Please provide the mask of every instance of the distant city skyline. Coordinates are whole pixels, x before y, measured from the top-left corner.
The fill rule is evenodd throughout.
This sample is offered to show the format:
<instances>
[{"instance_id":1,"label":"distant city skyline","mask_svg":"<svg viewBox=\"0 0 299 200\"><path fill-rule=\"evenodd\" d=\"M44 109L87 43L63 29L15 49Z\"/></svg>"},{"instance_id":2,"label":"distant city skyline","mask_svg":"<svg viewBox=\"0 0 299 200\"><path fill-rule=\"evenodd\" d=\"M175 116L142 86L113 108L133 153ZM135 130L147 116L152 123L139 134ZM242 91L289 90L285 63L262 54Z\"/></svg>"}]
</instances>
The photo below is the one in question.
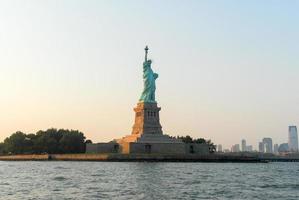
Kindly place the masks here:
<instances>
[{"instance_id":1,"label":"distant city skyline","mask_svg":"<svg viewBox=\"0 0 299 200\"><path fill-rule=\"evenodd\" d=\"M0 92L0 142L16 131L32 133L52 127L79 130L94 142L106 142L130 133L134 118L132 110L142 91L142 64L144 57L144 46L149 45L150 50L149 55L153 61L152 67L158 74L156 97L158 105L162 107L160 119L164 133L172 136L183 135L190 135L194 138L210 139L216 144L222 144L222 149L227 149L244 139L257 150L259 141L266 137L272 138L274 144L288 143L288 125L299 125L299 103L298 83L299 65L298 54L299 50L298 1L239 1L235 0L223 1L132 1L79 1L75 0L53 1L32 1L0 1L0 8L0 58Z\"/></svg>"},{"instance_id":2,"label":"distant city skyline","mask_svg":"<svg viewBox=\"0 0 299 200\"><path fill-rule=\"evenodd\" d=\"M288 127L288 131L285 135L289 138L288 139L282 143L278 144L277 141L273 141L272 138L266 137L265 137L260 141L258 143L257 148L253 148L253 145L247 145L246 139L244 139L240 140L240 143L234 144L231 145L230 150L227 148L223 148L227 150L225 151L238 152L249 152L253 151L267 153L273 153L278 155L279 151L284 152L298 152L298 144L299 140L298 139L297 126L292 125ZM223 150L222 144L217 144L217 151L222 152Z\"/></svg>"}]
</instances>

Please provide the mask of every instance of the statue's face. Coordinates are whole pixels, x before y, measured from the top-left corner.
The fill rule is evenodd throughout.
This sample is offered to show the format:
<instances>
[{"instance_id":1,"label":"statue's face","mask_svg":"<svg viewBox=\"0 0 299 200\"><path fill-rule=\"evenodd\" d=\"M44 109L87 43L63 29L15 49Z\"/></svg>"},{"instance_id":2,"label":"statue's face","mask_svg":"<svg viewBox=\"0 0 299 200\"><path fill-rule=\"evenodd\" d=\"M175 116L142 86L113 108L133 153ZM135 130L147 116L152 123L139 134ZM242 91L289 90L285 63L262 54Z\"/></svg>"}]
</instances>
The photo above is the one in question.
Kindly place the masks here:
<instances>
[{"instance_id":1,"label":"statue's face","mask_svg":"<svg viewBox=\"0 0 299 200\"><path fill-rule=\"evenodd\" d=\"M144 66L148 66L149 65L150 66L152 62L153 61L149 60L143 63Z\"/></svg>"}]
</instances>

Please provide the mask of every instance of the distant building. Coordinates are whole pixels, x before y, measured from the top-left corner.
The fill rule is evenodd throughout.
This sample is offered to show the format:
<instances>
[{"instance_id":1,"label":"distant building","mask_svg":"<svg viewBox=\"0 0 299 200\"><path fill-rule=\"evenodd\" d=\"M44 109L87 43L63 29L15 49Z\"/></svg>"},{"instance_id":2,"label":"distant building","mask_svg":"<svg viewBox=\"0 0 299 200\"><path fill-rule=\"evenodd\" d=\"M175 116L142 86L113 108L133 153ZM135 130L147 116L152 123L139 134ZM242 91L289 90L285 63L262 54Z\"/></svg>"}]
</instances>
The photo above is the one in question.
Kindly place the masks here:
<instances>
[{"instance_id":1,"label":"distant building","mask_svg":"<svg viewBox=\"0 0 299 200\"><path fill-rule=\"evenodd\" d=\"M278 144L274 144L274 154L278 154L278 150L279 146Z\"/></svg>"},{"instance_id":2,"label":"distant building","mask_svg":"<svg viewBox=\"0 0 299 200\"><path fill-rule=\"evenodd\" d=\"M265 153L273 153L273 148L272 139L270 138L263 138L263 142L265 150Z\"/></svg>"},{"instance_id":3,"label":"distant building","mask_svg":"<svg viewBox=\"0 0 299 200\"><path fill-rule=\"evenodd\" d=\"M264 146L263 142L259 142L259 152L265 153L264 152Z\"/></svg>"},{"instance_id":4,"label":"distant building","mask_svg":"<svg viewBox=\"0 0 299 200\"><path fill-rule=\"evenodd\" d=\"M280 153L285 153L289 151L288 143L284 143L280 145L279 144L278 151Z\"/></svg>"},{"instance_id":5,"label":"distant building","mask_svg":"<svg viewBox=\"0 0 299 200\"><path fill-rule=\"evenodd\" d=\"M217 151L220 152L222 152L222 145L220 143L217 147Z\"/></svg>"},{"instance_id":6,"label":"distant building","mask_svg":"<svg viewBox=\"0 0 299 200\"><path fill-rule=\"evenodd\" d=\"M240 152L240 145L238 144L236 144L232 146L231 151L232 152Z\"/></svg>"},{"instance_id":7,"label":"distant building","mask_svg":"<svg viewBox=\"0 0 299 200\"><path fill-rule=\"evenodd\" d=\"M224 149L225 154L226 153L230 152L230 150L228 149Z\"/></svg>"},{"instance_id":8,"label":"distant building","mask_svg":"<svg viewBox=\"0 0 299 200\"><path fill-rule=\"evenodd\" d=\"M298 140L297 127L295 126L289 126L288 141L289 151L296 152L298 151Z\"/></svg>"},{"instance_id":9,"label":"distant building","mask_svg":"<svg viewBox=\"0 0 299 200\"><path fill-rule=\"evenodd\" d=\"M246 146L246 141L244 138L241 142L241 148L242 152L243 152L247 151Z\"/></svg>"},{"instance_id":10,"label":"distant building","mask_svg":"<svg viewBox=\"0 0 299 200\"><path fill-rule=\"evenodd\" d=\"M248 152L252 152L253 150L253 149L252 145L248 145L247 147L246 145L246 151Z\"/></svg>"}]
</instances>

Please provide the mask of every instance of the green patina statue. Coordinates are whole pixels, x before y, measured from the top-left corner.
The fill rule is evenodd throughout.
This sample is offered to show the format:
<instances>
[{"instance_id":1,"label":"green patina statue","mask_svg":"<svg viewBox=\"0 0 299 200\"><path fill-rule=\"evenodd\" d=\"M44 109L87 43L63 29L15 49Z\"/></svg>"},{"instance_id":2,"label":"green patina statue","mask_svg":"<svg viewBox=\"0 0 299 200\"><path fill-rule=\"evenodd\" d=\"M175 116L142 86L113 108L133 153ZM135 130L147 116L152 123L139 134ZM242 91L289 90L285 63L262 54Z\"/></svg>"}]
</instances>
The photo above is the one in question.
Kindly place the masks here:
<instances>
[{"instance_id":1,"label":"green patina statue","mask_svg":"<svg viewBox=\"0 0 299 200\"><path fill-rule=\"evenodd\" d=\"M158 77L158 74L153 72L152 68L151 70L151 65L152 61L151 60L147 60L148 48L146 45L145 52L145 60L143 64L143 76L144 88L141 96L139 100L140 102L149 103L156 103L155 98L155 92L156 88L155 81Z\"/></svg>"}]
</instances>

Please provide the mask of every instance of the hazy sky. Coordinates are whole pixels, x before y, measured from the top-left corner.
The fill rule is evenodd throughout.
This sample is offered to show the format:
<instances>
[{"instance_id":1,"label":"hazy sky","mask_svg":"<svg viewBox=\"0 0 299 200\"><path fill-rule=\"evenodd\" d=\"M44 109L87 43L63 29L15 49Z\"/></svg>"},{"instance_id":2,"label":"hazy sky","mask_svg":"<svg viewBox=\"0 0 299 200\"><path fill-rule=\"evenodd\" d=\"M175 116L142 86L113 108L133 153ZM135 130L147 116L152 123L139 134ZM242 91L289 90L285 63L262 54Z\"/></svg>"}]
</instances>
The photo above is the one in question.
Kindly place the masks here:
<instances>
[{"instance_id":1,"label":"hazy sky","mask_svg":"<svg viewBox=\"0 0 299 200\"><path fill-rule=\"evenodd\" d=\"M107 141L130 134L134 119L133 108L136 104L142 91L142 64L144 57L144 46L149 44L149 56L153 61L153 68L159 75L156 94L161 111L161 121L164 133L171 135L190 135L196 137L210 138L216 144L222 143L226 149L244 138L256 147L258 141L265 137L272 137L274 143L282 143L287 141L288 125L299 125L299 63L298 59L299 45L299 1L253 1L229 1L199 1L158 1L138 0L134 1L50 0L27 0L0 0L0 141L19 129L27 133L54 127L58 128L79 129L94 142Z\"/></svg>"}]
</instances>

